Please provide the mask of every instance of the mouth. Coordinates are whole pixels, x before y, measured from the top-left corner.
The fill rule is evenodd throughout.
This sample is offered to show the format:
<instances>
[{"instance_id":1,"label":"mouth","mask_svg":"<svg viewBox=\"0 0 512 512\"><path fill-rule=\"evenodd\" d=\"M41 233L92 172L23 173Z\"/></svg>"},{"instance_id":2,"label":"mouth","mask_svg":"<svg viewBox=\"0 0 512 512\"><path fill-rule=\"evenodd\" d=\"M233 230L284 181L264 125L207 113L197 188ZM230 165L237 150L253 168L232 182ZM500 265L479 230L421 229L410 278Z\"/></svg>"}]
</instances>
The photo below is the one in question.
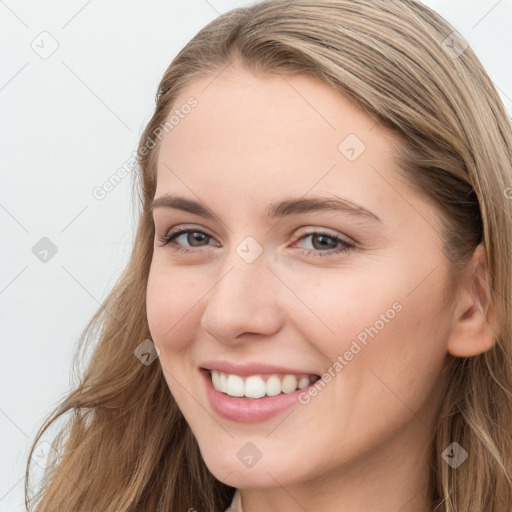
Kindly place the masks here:
<instances>
[{"instance_id":1,"label":"mouth","mask_svg":"<svg viewBox=\"0 0 512 512\"><path fill-rule=\"evenodd\" d=\"M281 395L285 395L294 393L315 383L321 378L319 375L307 374L281 374L277 373L269 374L260 374L241 376L235 374L231 374L217 370L202 368L202 371L206 373L214 389L219 392L230 397L243 398L251 400L264 399Z\"/></svg>"},{"instance_id":2,"label":"mouth","mask_svg":"<svg viewBox=\"0 0 512 512\"><path fill-rule=\"evenodd\" d=\"M245 376L225 372L215 369L199 368L199 373L204 386L205 397L214 413L223 419L238 423L257 423L267 421L300 403L300 396L304 393L308 393L311 387L315 386L321 376L310 374L253 373L246 368L238 370ZM262 371L260 368L252 371Z\"/></svg>"}]
</instances>

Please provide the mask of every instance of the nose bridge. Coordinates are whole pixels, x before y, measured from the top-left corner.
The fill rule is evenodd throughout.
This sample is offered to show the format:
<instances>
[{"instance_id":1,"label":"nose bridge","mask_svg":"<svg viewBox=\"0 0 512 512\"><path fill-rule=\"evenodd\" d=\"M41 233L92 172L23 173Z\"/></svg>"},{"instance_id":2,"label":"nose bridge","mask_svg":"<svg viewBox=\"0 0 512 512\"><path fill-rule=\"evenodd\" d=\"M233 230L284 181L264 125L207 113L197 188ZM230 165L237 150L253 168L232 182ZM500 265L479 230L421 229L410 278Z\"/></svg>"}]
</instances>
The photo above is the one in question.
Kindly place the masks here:
<instances>
[{"instance_id":1,"label":"nose bridge","mask_svg":"<svg viewBox=\"0 0 512 512\"><path fill-rule=\"evenodd\" d=\"M267 261L262 251L256 256L254 242L246 241L238 245L226 258L219 273L219 278L206 297L207 305L202 315L201 324L206 331L220 341L228 341L245 332L269 334L279 329L281 318L281 310L278 303L279 295L276 291L277 278L267 266Z\"/></svg>"}]
</instances>

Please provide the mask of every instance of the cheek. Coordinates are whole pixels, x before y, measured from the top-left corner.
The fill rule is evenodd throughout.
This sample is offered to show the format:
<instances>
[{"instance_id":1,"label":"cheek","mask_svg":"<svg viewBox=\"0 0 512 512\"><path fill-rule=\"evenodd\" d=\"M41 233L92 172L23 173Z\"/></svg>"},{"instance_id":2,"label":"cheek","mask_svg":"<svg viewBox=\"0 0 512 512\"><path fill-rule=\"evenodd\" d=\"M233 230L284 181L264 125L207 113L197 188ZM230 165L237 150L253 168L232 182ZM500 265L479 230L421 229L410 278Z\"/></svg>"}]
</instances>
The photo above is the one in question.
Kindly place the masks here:
<instances>
[{"instance_id":1,"label":"cheek","mask_svg":"<svg viewBox=\"0 0 512 512\"><path fill-rule=\"evenodd\" d=\"M191 331L191 320L197 317L197 310L201 307L199 301L201 294L194 281L176 269L171 270L157 261L152 264L149 275L146 296L146 309L149 328L154 342L162 350L180 351L186 347L188 339L187 332Z\"/></svg>"},{"instance_id":2,"label":"cheek","mask_svg":"<svg viewBox=\"0 0 512 512\"><path fill-rule=\"evenodd\" d=\"M343 376L336 384L338 389L351 398L353 409L358 411L361 418L379 417L394 418L397 423L406 419L415 410L426 424L431 416L432 408L438 401L430 399L442 390L443 381L440 377L447 356L446 341L450 330L449 313L439 314L439 305L444 297L441 288L435 280L410 292L410 286L390 289L381 288L381 293L385 300L370 304L371 315L363 314L366 324L361 327L357 321L351 324L351 336L343 341L344 348L348 348L344 361ZM348 345L352 346L360 346L356 355L352 355ZM392 310L387 309L391 303L398 306ZM362 333L365 343L360 342Z\"/></svg>"},{"instance_id":3,"label":"cheek","mask_svg":"<svg viewBox=\"0 0 512 512\"><path fill-rule=\"evenodd\" d=\"M197 313L193 306L199 308L196 288L193 282L177 269L170 270L168 265L161 265L158 261L154 261L150 269L146 295L146 308L148 324L152 340L161 351L158 360L169 389L188 421L193 420L195 414L199 413L190 405L196 402L189 400L188 389L192 389L193 377L188 356L195 330L191 322L196 321Z\"/></svg>"},{"instance_id":4,"label":"cheek","mask_svg":"<svg viewBox=\"0 0 512 512\"><path fill-rule=\"evenodd\" d=\"M353 397L358 396L360 406L364 401L372 408L376 396L396 401L393 391L406 400L416 403L433 388L447 356L446 343L450 327L450 311L441 311L440 306L445 299L444 276L439 268L436 275L432 275L419 286L417 274L406 276L404 272L390 273L386 275L346 275L314 287L315 293L308 293L306 288L311 282L296 283L295 288L297 295L310 299L305 301L319 318L303 315L300 326L303 337L315 345L329 363L325 370L335 382L334 387Z\"/></svg>"},{"instance_id":5,"label":"cheek","mask_svg":"<svg viewBox=\"0 0 512 512\"><path fill-rule=\"evenodd\" d=\"M388 359L403 356L411 350L423 359L434 352L444 350L443 346L450 324L450 308L443 308L447 291L445 286L448 276L445 269L440 265L427 266L422 263L416 270L414 262L403 261L398 265L392 261L386 267L388 271L376 273L372 268L341 274L332 279L316 284L315 293L308 294L308 303L324 324L324 333L330 330L330 334L322 337L312 335L312 339L322 339L321 343L332 360L345 351L358 352L357 345L361 346L361 352L370 346L383 347L379 358ZM307 285L310 289L311 282L304 281L304 289L297 288L299 296L307 296ZM430 273L433 267L435 272Z\"/></svg>"},{"instance_id":6,"label":"cheek","mask_svg":"<svg viewBox=\"0 0 512 512\"><path fill-rule=\"evenodd\" d=\"M339 269L325 269L325 276L320 280L315 276L309 276L305 273L288 280L284 279L297 297L303 302L295 301L300 307L295 309L295 314L286 318L297 325L304 340L311 343L332 362L347 352L347 357L350 361L375 339L379 338L402 313L403 307L399 299L400 295L389 282L385 283L373 276L367 271L364 275Z\"/></svg>"}]
</instances>

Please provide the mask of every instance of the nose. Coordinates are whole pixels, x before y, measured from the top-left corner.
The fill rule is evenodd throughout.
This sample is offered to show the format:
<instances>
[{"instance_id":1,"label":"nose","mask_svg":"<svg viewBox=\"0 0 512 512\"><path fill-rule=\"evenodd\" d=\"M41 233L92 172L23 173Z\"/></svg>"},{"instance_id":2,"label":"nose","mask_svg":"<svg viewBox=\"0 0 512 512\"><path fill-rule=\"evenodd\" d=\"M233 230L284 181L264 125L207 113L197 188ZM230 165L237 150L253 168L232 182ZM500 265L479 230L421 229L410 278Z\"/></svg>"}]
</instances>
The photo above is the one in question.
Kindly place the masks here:
<instances>
[{"instance_id":1,"label":"nose","mask_svg":"<svg viewBox=\"0 0 512 512\"><path fill-rule=\"evenodd\" d=\"M201 325L203 329L221 343L234 344L239 343L249 334L267 336L277 333L281 328L284 316L284 312L279 300L285 288L273 272L267 265L266 260L262 257L251 263L247 263L234 254L229 264L224 266L218 280L206 297L208 302L201 319Z\"/></svg>"}]
</instances>

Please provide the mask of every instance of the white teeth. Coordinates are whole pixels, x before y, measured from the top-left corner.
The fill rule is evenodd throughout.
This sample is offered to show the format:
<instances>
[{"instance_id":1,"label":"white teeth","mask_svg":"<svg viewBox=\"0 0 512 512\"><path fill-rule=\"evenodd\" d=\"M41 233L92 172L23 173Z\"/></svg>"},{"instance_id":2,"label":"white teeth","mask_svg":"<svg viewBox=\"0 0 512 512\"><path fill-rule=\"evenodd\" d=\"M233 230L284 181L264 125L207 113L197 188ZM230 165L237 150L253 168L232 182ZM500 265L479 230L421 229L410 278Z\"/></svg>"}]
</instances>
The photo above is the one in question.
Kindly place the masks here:
<instances>
[{"instance_id":1,"label":"white teeth","mask_svg":"<svg viewBox=\"0 0 512 512\"><path fill-rule=\"evenodd\" d=\"M243 379L239 376L230 374L227 379L226 393L231 396L238 397L244 397L244 383Z\"/></svg>"},{"instance_id":2,"label":"white teeth","mask_svg":"<svg viewBox=\"0 0 512 512\"><path fill-rule=\"evenodd\" d=\"M213 372L211 373L212 383L215 389L220 389L219 383L220 377L218 372Z\"/></svg>"},{"instance_id":3,"label":"white teeth","mask_svg":"<svg viewBox=\"0 0 512 512\"><path fill-rule=\"evenodd\" d=\"M290 374L280 376L276 375L271 375L265 380L261 375L255 375L244 378L233 374L228 374L214 370L211 370L211 375L213 387L218 391L222 392L234 397L244 397L255 399L267 396L275 396L281 393L287 394L303 388L316 380L317 376L302 375L298 376Z\"/></svg>"},{"instance_id":4,"label":"white teeth","mask_svg":"<svg viewBox=\"0 0 512 512\"><path fill-rule=\"evenodd\" d=\"M222 392L226 393L227 391L227 375L223 373L221 374L219 374L219 386L217 389Z\"/></svg>"},{"instance_id":5,"label":"white teeth","mask_svg":"<svg viewBox=\"0 0 512 512\"><path fill-rule=\"evenodd\" d=\"M264 381L258 376L251 376L246 379L245 384L244 391L244 395L249 398L258 398L263 397L266 393L266 385Z\"/></svg>"},{"instance_id":6,"label":"white teeth","mask_svg":"<svg viewBox=\"0 0 512 512\"><path fill-rule=\"evenodd\" d=\"M298 388L301 389L309 385L310 383L310 379L307 377L302 377L298 382Z\"/></svg>"},{"instance_id":7,"label":"white teeth","mask_svg":"<svg viewBox=\"0 0 512 512\"><path fill-rule=\"evenodd\" d=\"M281 388L283 393L290 393L296 390L297 388L297 383L298 385L297 379L295 375L286 375L283 380L281 384Z\"/></svg>"},{"instance_id":8,"label":"white teeth","mask_svg":"<svg viewBox=\"0 0 512 512\"><path fill-rule=\"evenodd\" d=\"M279 395L281 392L281 384L280 380L276 375L272 375L267 379L266 386L266 393L268 396L272 396Z\"/></svg>"}]
</instances>

